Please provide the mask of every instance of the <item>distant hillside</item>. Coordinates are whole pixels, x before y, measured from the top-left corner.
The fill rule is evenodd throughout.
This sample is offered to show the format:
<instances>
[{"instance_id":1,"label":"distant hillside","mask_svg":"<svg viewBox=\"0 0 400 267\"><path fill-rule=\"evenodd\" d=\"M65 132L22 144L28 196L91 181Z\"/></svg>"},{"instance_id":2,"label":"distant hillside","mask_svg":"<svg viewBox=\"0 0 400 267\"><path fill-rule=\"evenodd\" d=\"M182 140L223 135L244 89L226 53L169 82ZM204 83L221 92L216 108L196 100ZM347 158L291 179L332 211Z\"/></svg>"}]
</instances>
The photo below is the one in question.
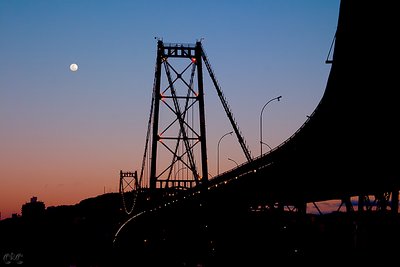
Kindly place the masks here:
<instances>
[{"instance_id":1,"label":"distant hillside","mask_svg":"<svg viewBox=\"0 0 400 267\"><path fill-rule=\"evenodd\" d=\"M83 200L74 205L51 206L46 208L43 214L26 213L27 215L15 218L11 218L0 221L0 258L8 259L12 263L18 259L26 266L43 266L49 264L49 266L107 266L110 256L113 237L120 223L126 216L122 209L122 201L119 193L108 193Z\"/></svg>"}]
</instances>

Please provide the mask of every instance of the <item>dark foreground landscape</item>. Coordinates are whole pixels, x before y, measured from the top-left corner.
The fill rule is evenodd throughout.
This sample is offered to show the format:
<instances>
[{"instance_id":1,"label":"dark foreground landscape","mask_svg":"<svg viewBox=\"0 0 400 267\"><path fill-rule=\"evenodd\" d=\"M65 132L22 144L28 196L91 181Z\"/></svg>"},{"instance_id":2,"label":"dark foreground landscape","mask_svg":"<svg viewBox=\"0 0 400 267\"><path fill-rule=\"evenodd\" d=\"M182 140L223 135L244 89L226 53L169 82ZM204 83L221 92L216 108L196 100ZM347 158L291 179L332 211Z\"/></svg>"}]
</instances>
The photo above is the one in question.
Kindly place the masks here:
<instances>
[{"instance_id":1,"label":"dark foreground landscape","mask_svg":"<svg viewBox=\"0 0 400 267\"><path fill-rule=\"evenodd\" d=\"M169 191L156 185L157 180L155 164L150 180L151 197L157 200L157 188L164 189L162 202L155 201L152 205L142 201L150 198L138 198L138 208L130 217L124 213L121 196L116 193L104 194L70 206L46 207L34 198L28 206L22 206L22 215L0 221L0 265L45 266L137 266L141 267L170 266L210 267L219 266L384 266L398 261L400 230L399 200L400 176L397 157L400 145L397 123L399 119L397 94L398 74L393 64L397 49L398 16L394 1L346 1L341 1L338 25L334 40L334 52L332 60L326 60L332 66L324 95L317 107L304 124L293 136L271 152L216 177L192 191L186 188L168 200ZM368 195L376 195L380 208L355 211L351 208L327 214L307 214L303 208L306 203L337 199L349 202L351 197L360 196L362 205ZM171 56L194 55L193 46L166 47L166 54L158 53L158 65L166 61L165 55ZM181 128L177 140L184 139L181 112L177 111ZM283 210L285 203L297 205L297 212ZM205 53L197 54L194 62L206 61ZM158 131L153 131L153 149L159 140ZM157 51L164 51L163 44L159 39ZM155 85L155 91L160 96L160 88ZM202 52L199 44L194 51ZM208 162L204 152L202 162ZM270 209L251 209L262 206ZM209 173L205 167L203 173Z\"/></svg>"},{"instance_id":2,"label":"dark foreground landscape","mask_svg":"<svg viewBox=\"0 0 400 267\"><path fill-rule=\"evenodd\" d=\"M382 264L391 262L399 249L400 227L400 215L386 211L366 211L362 213L335 212L322 215L291 213L287 212L273 213L267 211L236 214L225 213L224 218L209 225L213 230L208 233L206 244L195 228L190 229L190 225L180 230L169 225L168 232L159 233L160 228L139 224L134 236L124 236L123 245L112 243L119 226L129 217L123 212L121 196L115 193L110 193L81 201L78 205L49 207L41 213L25 213L21 216L0 221L0 266L12 265L29 266L275 266L278 261L281 265L303 262L315 266L324 266L329 263L370 263L376 259ZM178 220L182 220L194 214L180 214ZM169 219L161 217L153 219L164 221ZM168 216L177 216L173 213Z\"/></svg>"}]
</instances>

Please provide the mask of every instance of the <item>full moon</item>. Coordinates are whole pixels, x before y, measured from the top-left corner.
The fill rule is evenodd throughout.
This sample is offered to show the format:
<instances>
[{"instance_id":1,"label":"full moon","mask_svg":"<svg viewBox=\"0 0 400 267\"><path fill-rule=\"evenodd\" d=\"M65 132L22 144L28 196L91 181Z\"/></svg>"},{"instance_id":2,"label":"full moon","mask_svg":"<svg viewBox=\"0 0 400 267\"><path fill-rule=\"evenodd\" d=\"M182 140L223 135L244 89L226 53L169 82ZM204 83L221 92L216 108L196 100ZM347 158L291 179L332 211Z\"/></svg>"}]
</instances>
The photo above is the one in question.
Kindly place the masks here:
<instances>
[{"instance_id":1,"label":"full moon","mask_svg":"<svg viewBox=\"0 0 400 267\"><path fill-rule=\"evenodd\" d=\"M74 72L78 70L78 65L74 63L73 62L70 66L70 70Z\"/></svg>"}]
</instances>

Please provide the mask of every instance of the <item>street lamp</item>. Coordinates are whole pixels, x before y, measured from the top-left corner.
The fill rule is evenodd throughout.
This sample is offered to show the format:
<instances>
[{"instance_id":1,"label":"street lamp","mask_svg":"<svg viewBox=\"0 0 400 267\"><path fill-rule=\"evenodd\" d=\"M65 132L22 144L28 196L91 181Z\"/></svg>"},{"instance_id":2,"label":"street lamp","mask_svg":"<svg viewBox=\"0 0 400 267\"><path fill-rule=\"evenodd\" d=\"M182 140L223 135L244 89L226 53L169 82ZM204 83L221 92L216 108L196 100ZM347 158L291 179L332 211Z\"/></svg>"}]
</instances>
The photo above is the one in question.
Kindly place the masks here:
<instances>
[{"instance_id":1,"label":"street lamp","mask_svg":"<svg viewBox=\"0 0 400 267\"><path fill-rule=\"evenodd\" d=\"M237 165L237 168L239 166L237 162L234 160L230 158L227 159L233 162Z\"/></svg>"},{"instance_id":2,"label":"street lamp","mask_svg":"<svg viewBox=\"0 0 400 267\"><path fill-rule=\"evenodd\" d=\"M272 147L268 144L262 141L261 140L261 144L268 146L269 149L272 150Z\"/></svg>"},{"instance_id":3,"label":"street lamp","mask_svg":"<svg viewBox=\"0 0 400 267\"><path fill-rule=\"evenodd\" d=\"M231 135L233 132L232 130L231 132L229 132L225 134L219 139L217 147L217 175L219 175L219 146L221 141L225 136L229 134Z\"/></svg>"},{"instance_id":4,"label":"street lamp","mask_svg":"<svg viewBox=\"0 0 400 267\"><path fill-rule=\"evenodd\" d=\"M174 176L175 175L174 179L177 179L177 174L182 170L186 169L186 167L183 167L179 169L175 172Z\"/></svg>"},{"instance_id":5,"label":"street lamp","mask_svg":"<svg viewBox=\"0 0 400 267\"><path fill-rule=\"evenodd\" d=\"M262 141L262 115L265 108L268 104L274 100L280 101L280 98L283 96L279 96L274 98L273 98L266 102L262 108L260 115L260 152L261 150L260 155L262 155L262 148L263 144L267 145L271 150L271 147Z\"/></svg>"}]
</instances>

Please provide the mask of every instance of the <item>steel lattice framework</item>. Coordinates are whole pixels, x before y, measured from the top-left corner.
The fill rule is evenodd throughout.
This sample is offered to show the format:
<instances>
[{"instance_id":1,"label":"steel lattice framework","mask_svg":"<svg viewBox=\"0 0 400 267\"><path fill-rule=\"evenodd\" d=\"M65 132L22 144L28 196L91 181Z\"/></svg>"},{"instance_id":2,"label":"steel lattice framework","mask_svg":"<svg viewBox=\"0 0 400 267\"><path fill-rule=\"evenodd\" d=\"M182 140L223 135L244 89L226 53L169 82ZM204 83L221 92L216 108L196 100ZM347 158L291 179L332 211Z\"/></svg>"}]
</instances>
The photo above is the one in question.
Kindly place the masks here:
<instances>
[{"instance_id":1,"label":"steel lattice framework","mask_svg":"<svg viewBox=\"0 0 400 267\"><path fill-rule=\"evenodd\" d=\"M231 111L200 42L196 42L196 44L168 43L158 40L157 45L157 57L155 71L155 78L153 87L152 114L150 119L151 127L151 147L150 188L191 188L200 184L205 184L208 179L207 153L204 100L203 67L204 62L211 79L246 157L250 161L251 155L234 119ZM197 162L200 157L200 164Z\"/></svg>"},{"instance_id":2,"label":"steel lattice framework","mask_svg":"<svg viewBox=\"0 0 400 267\"><path fill-rule=\"evenodd\" d=\"M196 46L187 44L165 44L159 39L157 49L157 55L154 90L154 109L152 125L152 141L150 175L150 188L168 188L172 187L189 188L200 183L200 179L207 179L207 161L204 104L203 84L201 62L201 56ZM195 159L195 155L200 150L202 171L198 170ZM161 158L169 161L161 162ZM194 83L197 75L197 84Z\"/></svg>"}]
</instances>

